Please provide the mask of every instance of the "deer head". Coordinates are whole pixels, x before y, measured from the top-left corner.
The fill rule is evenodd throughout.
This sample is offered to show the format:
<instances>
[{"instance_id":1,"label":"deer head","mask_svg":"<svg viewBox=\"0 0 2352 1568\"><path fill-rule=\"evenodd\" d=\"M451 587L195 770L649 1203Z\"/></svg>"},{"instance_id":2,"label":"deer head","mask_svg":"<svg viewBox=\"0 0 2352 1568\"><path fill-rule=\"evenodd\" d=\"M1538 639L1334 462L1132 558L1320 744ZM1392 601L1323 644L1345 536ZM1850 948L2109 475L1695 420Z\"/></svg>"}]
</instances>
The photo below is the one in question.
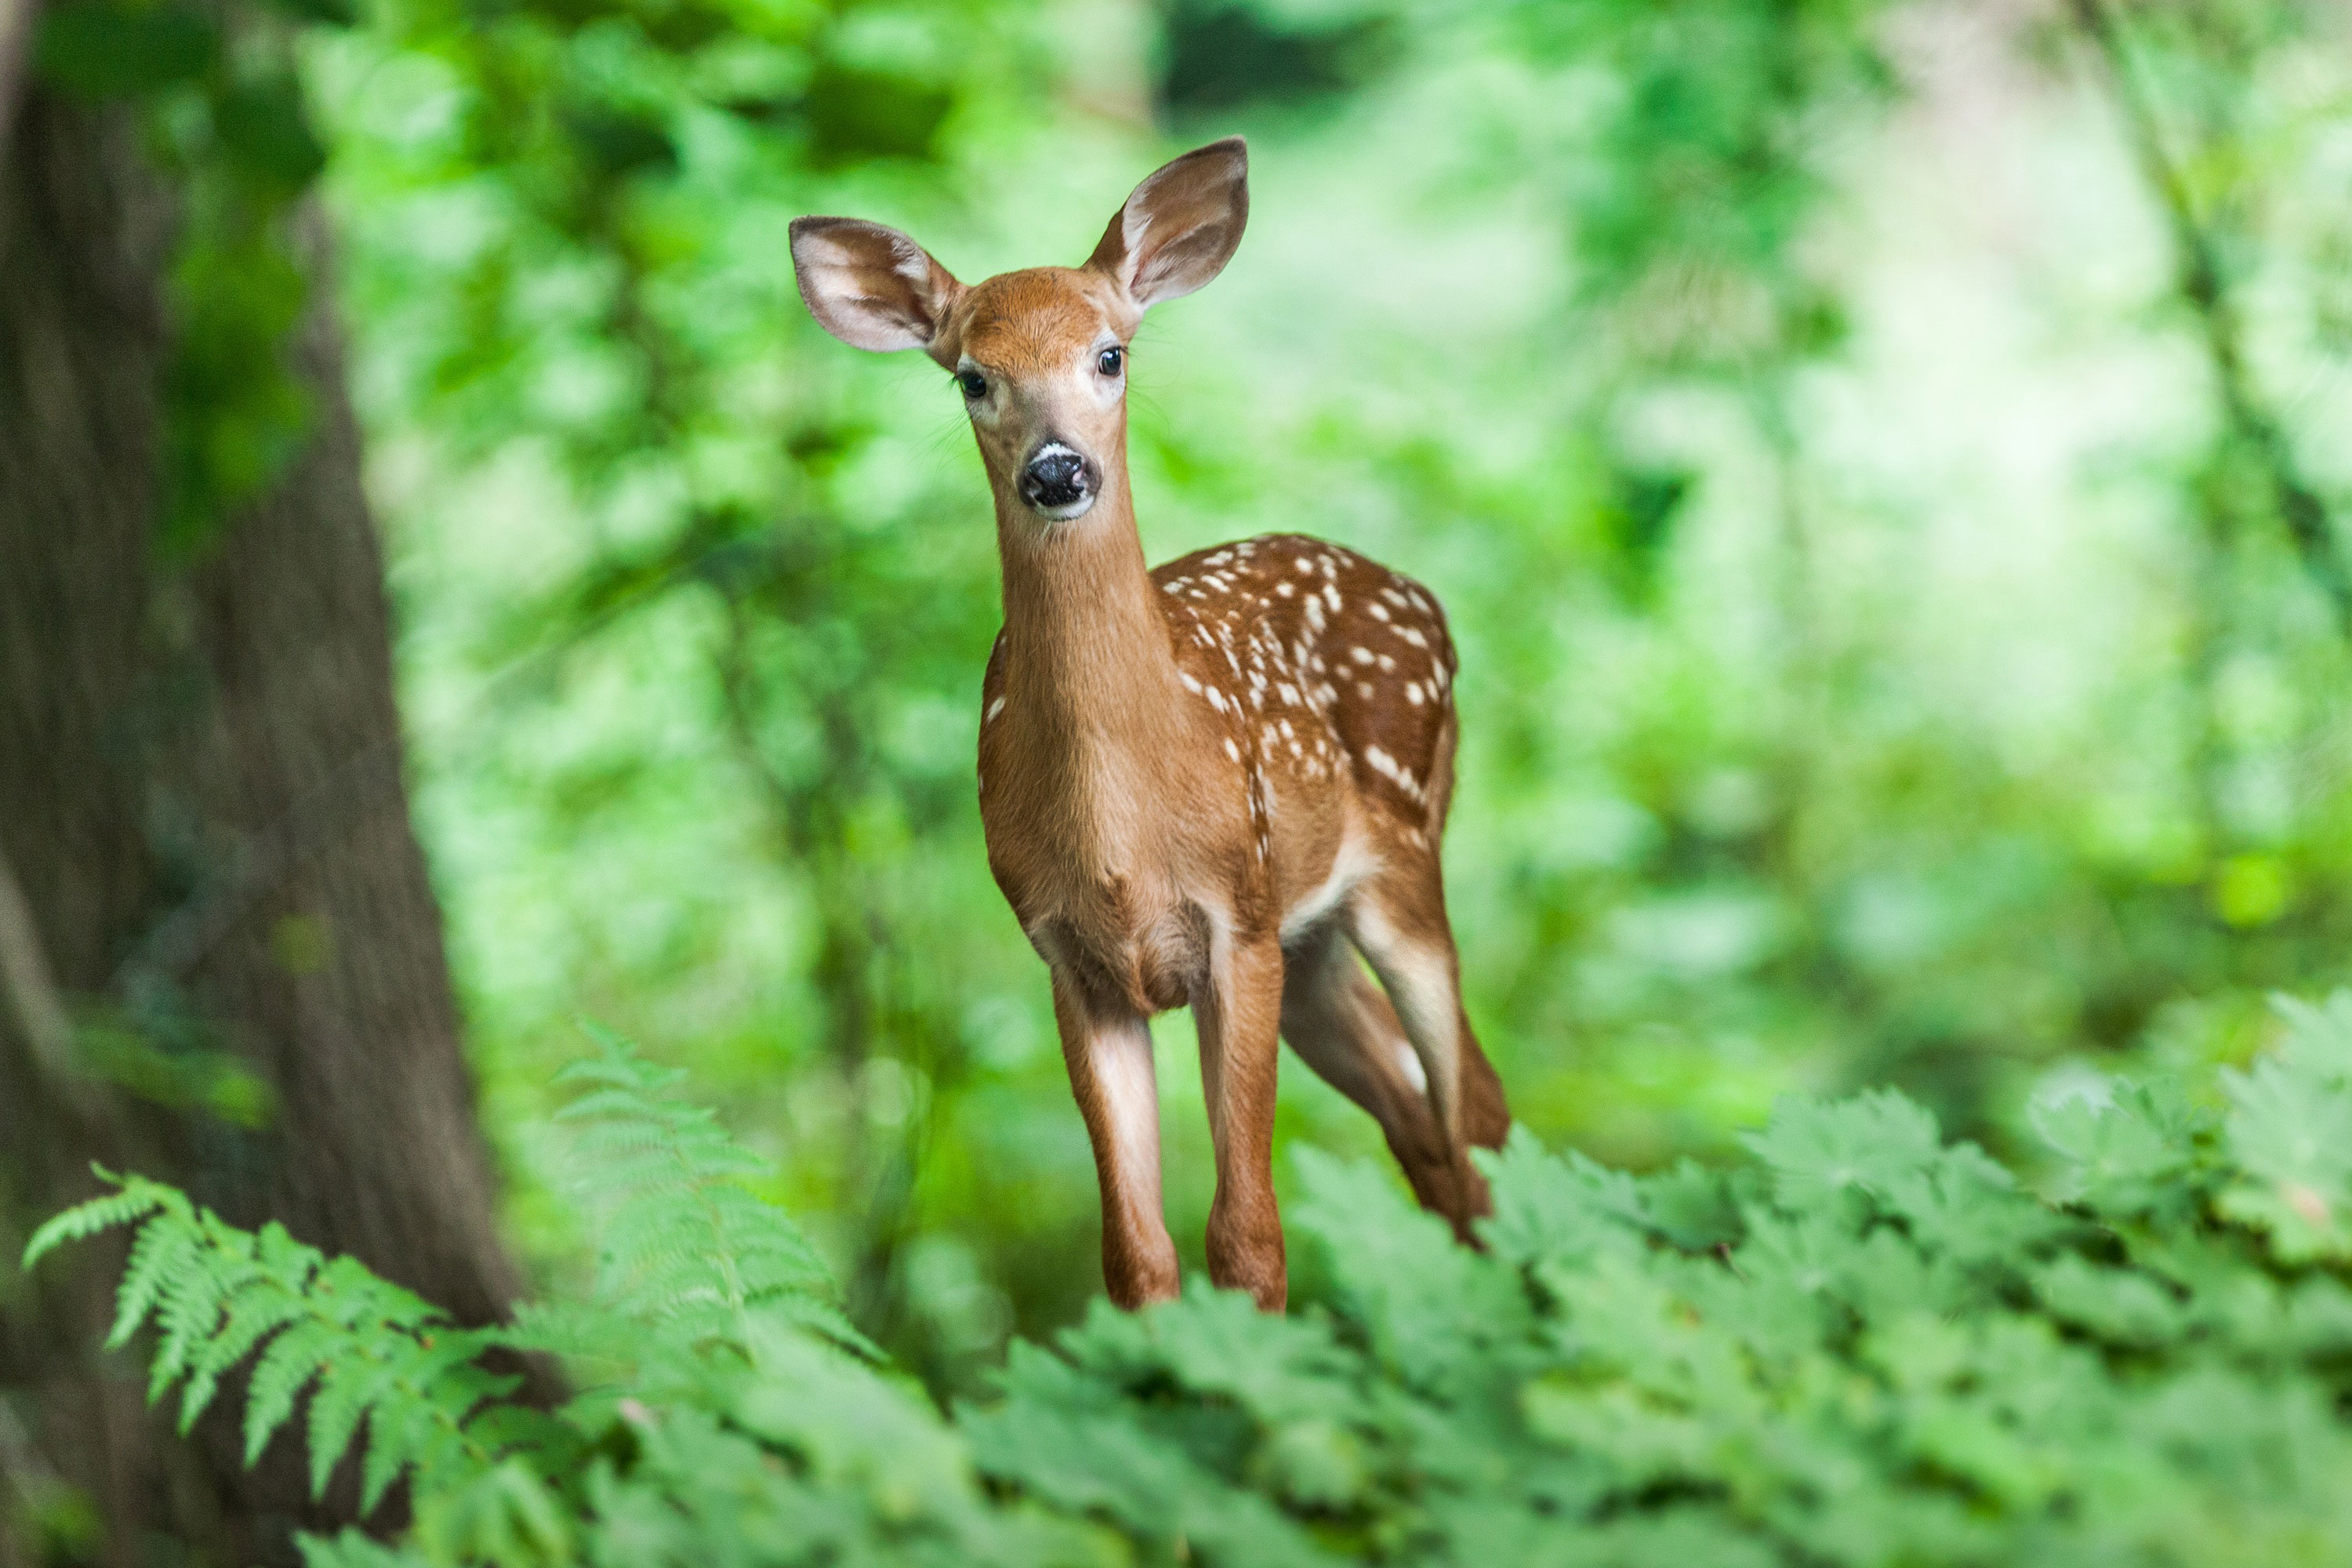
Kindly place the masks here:
<instances>
[{"instance_id":1,"label":"deer head","mask_svg":"<svg viewBox=\"0 0 2352 1568\"><path fill-rule=\"evenodd\" d=\"M1146 310L1203 287L1222 270L1240 243L1247 213L1246 153L1235 136L1184 154L1149 176L1124 203L1084 266L1037 268L1004 273L967 288L907 235L885 226L843 217L804 216L790 227L799 290L819 322L847 344L877 352L920 348L952 374L972 424L1002 517L1025 514L1049 525L1083 518L1108 486L1125 494L1125 400L1129 344Z\"/></svg>"}]
</instances>

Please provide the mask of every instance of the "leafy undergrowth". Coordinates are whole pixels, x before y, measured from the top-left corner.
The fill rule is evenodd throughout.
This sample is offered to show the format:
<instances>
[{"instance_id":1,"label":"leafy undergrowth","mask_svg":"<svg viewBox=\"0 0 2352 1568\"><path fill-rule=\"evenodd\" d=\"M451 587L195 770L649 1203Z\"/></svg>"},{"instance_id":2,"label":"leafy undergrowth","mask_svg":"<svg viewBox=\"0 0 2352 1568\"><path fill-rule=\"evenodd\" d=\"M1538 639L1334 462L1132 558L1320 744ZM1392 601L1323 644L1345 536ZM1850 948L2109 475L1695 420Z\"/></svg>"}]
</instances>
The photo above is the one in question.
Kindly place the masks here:
<instances>
[{"instance_id":1,"label":"leafy undergrowth","mask_svg":"<svg viewBox=\"0 0 2352 1568\"><path fill-rule=\"evenodd\" d=\"M312 1564L533 1563L1307 1564L1356 1562L1510 1565L2337 1563L2352 1559L2352 994L2317 1008L2289 1004L2284 1046L2247 1074L2224 1073L2212 1110L2179 1084L2120 1086L2107 1105L2068 1100L2038 1119L2055 1174L2045 1202L1895 1093L1783 1105L1738 1170L1633 1177L1518 1140L1490 1165L1497 1205L1483 1255L1456 1247L1379 1171L1307 1156L1293 1231L1327 1252L1333 1306L1281 1320L1205 1289L1136 1317L1101 1309L1052 1347L1015 1346L996 1398L944 1418L833 1310L823 1269L792 1222L737 1184L751 1157L617 1040L574 1069L578 1194L604 1247L593 1289L492 1331L456 1331L417 1299L270 1229L243 1234L140 1177L44 1227L27 1258L116 1224L138 1226L114 1341L152 1325L152 1387L194 1419L236 1365L258 1353L244 1417L251 1452L299 1410L320 1484L354 1449L371 1499L406 1478L415 1524L392 1545L353 1532L305 1543ZM559 1356L575 1396L551 1414L509 1406L479 1358L500 1346Z\"/></svg>"}]
</instances>

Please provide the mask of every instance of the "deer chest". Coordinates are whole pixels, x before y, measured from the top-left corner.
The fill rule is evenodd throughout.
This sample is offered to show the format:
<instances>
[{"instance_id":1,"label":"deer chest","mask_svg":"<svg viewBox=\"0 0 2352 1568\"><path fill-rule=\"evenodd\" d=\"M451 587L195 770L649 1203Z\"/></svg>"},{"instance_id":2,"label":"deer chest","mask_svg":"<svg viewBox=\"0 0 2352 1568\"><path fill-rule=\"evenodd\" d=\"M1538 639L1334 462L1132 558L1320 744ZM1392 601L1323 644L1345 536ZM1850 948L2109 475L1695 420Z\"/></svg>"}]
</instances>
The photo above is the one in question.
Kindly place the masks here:
<instances>
[{"instance_id":1,"label":"deer chest","mask_svg":"<svg viewBox=\"0 0 2352 1568\"><path fill-rule=\"evenodd\" d=\"M1119 863L1097 853L1080 833L1056 843L1025 836L1003 834L990 822L991 865L996 879L1030 940L1046 962L1099 994L1118 997L1137 1012L1148 1015L1183 1005L1207 966L1209 931L1206 916L1157 868Z\"/></svg>"}]
</instances>

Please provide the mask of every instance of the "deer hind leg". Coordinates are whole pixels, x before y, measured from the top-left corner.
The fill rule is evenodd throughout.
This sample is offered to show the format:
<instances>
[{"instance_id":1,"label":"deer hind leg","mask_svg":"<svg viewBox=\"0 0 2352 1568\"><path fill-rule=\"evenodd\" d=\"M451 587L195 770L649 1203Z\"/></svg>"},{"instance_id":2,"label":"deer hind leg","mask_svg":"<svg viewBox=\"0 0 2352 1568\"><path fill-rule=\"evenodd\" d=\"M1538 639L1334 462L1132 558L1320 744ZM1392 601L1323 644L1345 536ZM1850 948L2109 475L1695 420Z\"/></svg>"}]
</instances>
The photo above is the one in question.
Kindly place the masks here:
<instances>
[{"instance_id":1,"label":"deer hind leg","mask_svg":"<svg viewBox=\"0 0 2352 1568\"><path fill-rule=\"evenodd\" d=\"M1469 1221L1492 1211L1486 1183L1466 1156L1468 1147L1499 1148L1508 1133L1509 1117L1499 1079L1479 1045L1461 1004L1458 957L1444 910L1438 863L1432 855L1392 863L1357 889L1344 909L1349 933L1379 977L1421 1067L1430 1107L1444 1137L1455 1197L1449 1213L1465 1235Z\"/></svg>"},{"instance_id":2,"label":"deer hind leg","mask_svg":"<svg viewBox=\"0 0 2352 1568\"><path fill-rule=\"evenodd\" d=\"M1470 1240L1451 1152L1426 1093L1424 1070L1392 1005L1359 965L1346 935L1335 921L1314 930L1286 951L1281 1031L1299 1057L1324 1079L1375 1118L1422 1205L1446 1217L1464 1239Z\"/></svg>"},{"instance_id":3,"label":"deer hind leg","mask_svg":"<svg viewBox=\"0 0 2352 1568\"><path fill-rule=\"evenodd\" d=\"M1178 1294L1178 1263L1162 1209L1160 1132L1152 1045L1146 1019L1129 1010L1099 1003L1076 979L1055 967L1053 986L1055 1016L1074 1093L1089 1131L1102 1198L1102 1256L1106 1289L1115 1302L1129 1310Z\"/></svg>"}]
</instances>

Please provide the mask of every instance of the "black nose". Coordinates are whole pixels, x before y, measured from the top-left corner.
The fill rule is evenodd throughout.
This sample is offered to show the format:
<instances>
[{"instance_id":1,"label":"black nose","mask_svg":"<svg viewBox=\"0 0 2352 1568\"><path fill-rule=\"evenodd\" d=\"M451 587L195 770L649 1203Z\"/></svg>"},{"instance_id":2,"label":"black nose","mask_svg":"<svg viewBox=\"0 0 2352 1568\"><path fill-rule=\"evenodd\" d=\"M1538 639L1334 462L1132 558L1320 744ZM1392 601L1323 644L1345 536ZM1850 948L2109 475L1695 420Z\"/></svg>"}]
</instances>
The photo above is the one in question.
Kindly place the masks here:
<instances>
[{"instance_id":1,"label":"black nose","mask_svg":"<svg viewBox=\"0 0 2352 1568\"><path fill-rule=\"evenodd\" d=\"M1043 509L1056 509L1075 504L1087 494L1094 484L1089 464L1077 451L1054 441L1042 447L1024 468L1021 487L1024 498L1031 505Z\"/></svg>"}]
</instances>

